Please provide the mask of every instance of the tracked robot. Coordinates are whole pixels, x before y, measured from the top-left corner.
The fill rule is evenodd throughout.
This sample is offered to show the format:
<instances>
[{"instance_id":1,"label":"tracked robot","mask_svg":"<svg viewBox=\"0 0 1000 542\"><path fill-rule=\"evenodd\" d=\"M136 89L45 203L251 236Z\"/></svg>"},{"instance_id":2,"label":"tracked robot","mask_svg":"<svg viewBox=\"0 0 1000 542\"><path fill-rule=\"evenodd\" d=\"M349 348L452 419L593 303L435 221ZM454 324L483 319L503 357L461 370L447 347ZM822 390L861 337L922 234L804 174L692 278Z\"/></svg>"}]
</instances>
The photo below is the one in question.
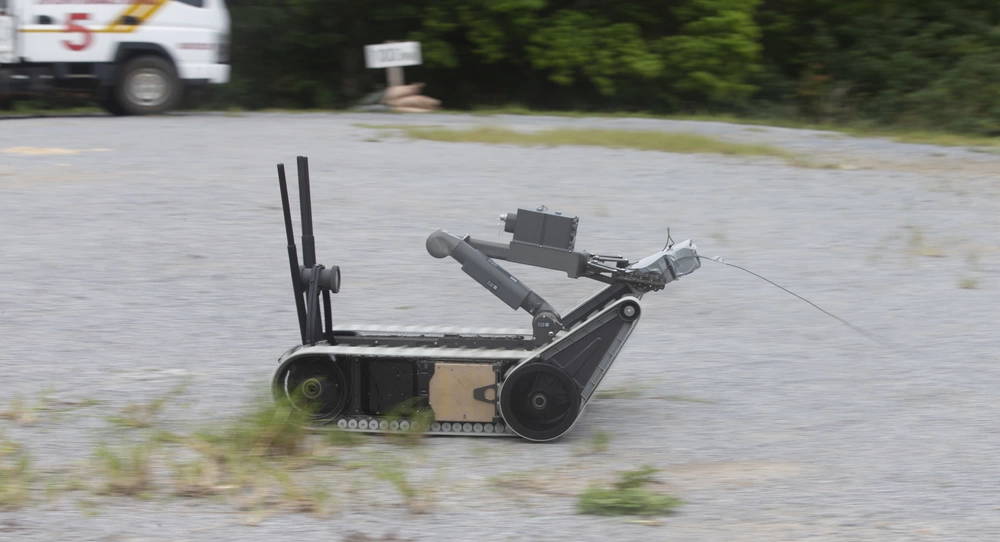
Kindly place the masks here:
<instances>
[{"instance_id":1,"label":"tracked robot","mask_svg":"<svg viewBox=\"0 0 1000 542\"><path fill-rule=\"evenodd\" d=\"M301 217L303 262L299 265L283 164L277 165L287 241L288 259L302 344L281 354L272 384L275 397L309 413L316 423L346 430L381 433L413 431L446 435L516 435L532 441L549 441L566 434L576 422L641 317L640 298L701 267L694 242L682 241L637 261L574 250L578 219L543 209L523 209L501 216L505 231L513 235L509 243L483 241L438 230L428 236L425 247L434 258L454 258L464 272L514 310L522 309L531 315L531 331L400 327L333 327L331 296L340 290L340 269L316 263L307 158L298 156L297 167ZM565 272L569 278L587 278L607 285L564 314L495 262L501 260ZM429 413L418 420L413 412Z\"/></svg>"}]
</instances>

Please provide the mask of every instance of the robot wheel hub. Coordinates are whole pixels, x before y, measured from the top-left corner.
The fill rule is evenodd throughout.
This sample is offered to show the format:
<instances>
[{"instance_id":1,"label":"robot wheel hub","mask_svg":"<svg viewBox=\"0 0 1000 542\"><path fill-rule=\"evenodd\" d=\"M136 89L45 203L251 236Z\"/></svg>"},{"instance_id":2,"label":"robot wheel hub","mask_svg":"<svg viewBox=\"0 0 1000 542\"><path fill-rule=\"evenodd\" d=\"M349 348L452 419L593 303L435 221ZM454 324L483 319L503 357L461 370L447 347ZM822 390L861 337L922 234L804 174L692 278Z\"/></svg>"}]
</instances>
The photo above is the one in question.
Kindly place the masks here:
<instances>
[{"instance_id":1,"label":"robot wheel hub","mask_svg":"<svg viewBox=\"0 0 1000 542\"><path fill-rule=\"evenodd\" d=\"M302 393L305 398L312 400L319 398L323 392L323 384L318 378L310 378L302 383L301 388Z\"/></svg>"}]
</instances>

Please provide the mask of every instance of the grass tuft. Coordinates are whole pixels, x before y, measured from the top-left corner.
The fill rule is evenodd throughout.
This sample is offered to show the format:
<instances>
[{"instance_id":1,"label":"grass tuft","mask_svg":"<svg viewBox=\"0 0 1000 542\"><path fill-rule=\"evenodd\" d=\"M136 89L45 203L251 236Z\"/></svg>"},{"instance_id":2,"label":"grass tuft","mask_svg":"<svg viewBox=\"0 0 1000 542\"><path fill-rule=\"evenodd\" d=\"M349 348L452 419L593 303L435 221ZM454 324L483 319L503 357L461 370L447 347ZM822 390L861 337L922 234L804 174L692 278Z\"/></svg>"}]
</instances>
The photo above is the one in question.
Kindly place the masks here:
<instances>
[{"instance_id":1,"label":"grass tuft","mask_svg":"<svg viewBox=\"0 0 1000 542\"><path fill-rule=\"evenodd\" d=\"M819 122L785 116L766 116L756 117L720 114L658 114L646 112L606 112L534 110L517 104L502 107L480 108L470 112L481 116L510 115L604 118L644 118L683 121L718 122L743 125L814 130L824 130L855 137L868 137L883 138L903 143L929 144L942 146L977 147L990 151L1000 150L1000 137L965 134L912 128L904 126L880 125L867 122ZM471 113L464 111L441 111L441 113Z\"/></svg>"},{"instance_id":2,"label":"grass tuft","mask_svg":"<svg viewBox=\"0 0 1000 542\"><path fill-rule=\"evenodd\" d=\"M100 446L95 455L97 466L104 478L104 485L99 489L99 493L109 495L141 496L153 488L152 476L151 451L149 445L139 444L130 447L114 449L104 445Z\"/></svg>"},{"instance_id":3,"label":"grass tuft","mask_svg":"<svg viewBox=\"0 0 1000 542\"><path fill-rule=\"evenodd\" d=\"M602 453L608 450L609 448L611 437L608 432L598 430L592 435L590 444L592 453Z\"/></svg>"},{"instance_id":4,"label":"grass tuft","mask_svg":"<svg viewBox=\"0 0 1000 542\"><path fill-rule=\"evenodd\" d=\"M308 488L297 484L290 472L332 460L316 450L319 439L309 439L309 414L294 408L286 401L273 402L266 400L252 408L244 415L225 425L188 436L162 434L163 441L182 445L197 455L194 459L173 464L173 491L177 496L200 497L220 494L235 497L241 509L251 511L256 517L276 509L322 514L326 512L329 494L321 488Z\"/></svg>"},{"instance_id":5,"label":"grass tuft","mask_svg":"<svg viewBox=\"0 0 1000 542\"><path fill-rule=\"evenodd\" d=\"M294 407L287 400L273 403L265 401L243 416L233 421L231 425L216 431L199 433L197 438L227 453L246 456L265 457L285 457L302 455L306 450L307 427L311 416Z\"/></svg>"},{"instance_id":6,"label":"grass tuft","mask_svg":"<svg viewBox=\"0 0 1000 542\"><path fill-rule=\"evenodd\" d=\"M402 497L407 508L411 513L418 514L428 513L431 505L431 493L424 489L419 490L409 481L402 462L386 457L375 463L374 470L375 477L388 482L393 485Z\"/></svg>"},{"instance_id":7,"label":"grass tuft","mask_svg":"<svg viewBox=\"0 0 1000 542\"><path fill-rule=\"evenodd\" d=\"M642 391L641 386L635 385L628 385L630 386L612 387L597 391L595 395L600 399L634 399L642 397Z\"/></svg>"},{"instance_id":8,"label":"grass tuft","mask_svg":"<svg viewBox=\"0 0 1000 542\"><path fill-rule=\"evenodd\" d=\"M680 500L672 496L655 493L644 487L653 481L652 475L658 470L648 466L635 470L621 473L618 481L611 488L591 487L579 496L578 509L582 514L601 515L641 515L645 516L667 514L681 504Z\"/></svg>"},{"instance_id":9,"label":"grass tuft","mask_svg":"<svg viewBox=\"0 0 1000 542\"><path fill-rule=\"evenodd\" d=\"M979 283L978 279L970 277L965 277L960 279L958 284L959 288L964 289L979 289Z\"/></svg>"},{"instance_id":10,"label":"grass tuft","mask_svg":"<svg viewBox=\"0 0 1000 542\"><path fill-rule=\"evenodd\" d=\"M408 422L408 429L389 434L388 437L398 444L414 446L422 443L424 437L423 433L429 430L435 418L433 410L422 405L419 399L414 398L397 403L385 416L389 423L397 422L401 423Z\"/></svg>"},{"instance_id":11,"label":"grass tuft","mask_svg":"<svg viewBox=\"0 0 1000 542\"><path fill-rule=\"evenodd\" d=\"M324 434L325 440L329 445L337 447L348 447L360 445L367 440L367 436L363 433L342 430L336 427L332 427L324 430Z\"/></svg>"},{"instance_id":12,"label":"grass tuft","mask_svg":"<svg viewBox=\"0 0 1000 542\"><path fill-rule=\"evenodd\" d=\"M108 421L119 426L129 428L146 428L151 427L164 406L166 401L166 397L161 397L146 403L132 403L123 408L119 414L108 418Z\"/></svg>"},{"instance_id":13,"label":"grass tuft","mask_svg":"<svg viewBox=\"0 0 1000 542\"><path fill-rule=\"evenodd\" d=\"M929 243L926 239L922 231L919 227L907 226L909 233L909 237L907 241L907 251L912 256L916 256L937 258L946 257L942 249Z\"/></svg>"},{"instance_id":14,"label":"grass tuft","mask_svg":"<svg viewBox=\"0 0 1000 542\"><path fill-rule=\"evenodd\" d=\"M352 123L353 128L354 127L369 129L390 130L426 129L432 129L441 127L441 125L433 124L406 124L402 123L398 124L384 123Z\"/></svg>"},{"instance_id":15,"label":"grass tuft","mask_svg":"<svg viewBox=\"0 0 1000 542\"><path fill-rule=\"evenodd\" d=\"M410 138L446 142L470 142L494 144L510 144L526 146L592 146L681 153L709 153L730 155L790 157L789 153L779 148L767 145L729 142L695 134L655 131L563 128L551 129L534 132L520 132L500 127L481 127L463 130L401 126L401 130Z\"/></svg>"},{"instance_id":16,"label":"grass tuft","mask_svg":"<svg viewBox=\"0 0 1000 542\"><path fill-rule=\"evenodd\" d=\"M108 418L111 423L122 427L135 429L152 427L168 401L184 393L188 386L188 382L179 385L162 395L144 403L131 403L121 410L119 414Z\"/></svg>"},{"instance_id":17,"label":"grass tuft","mask_svg":"<svg viewBox=\"0 0 1000 542\"><path fill-rule=\"evenodd\" d=\"M30 500L30 487L33 477L31 469L29 455L21 446L0 436L0 509L12 509L22 507Z\"/></svg>"},{"instance_id":18,"label":"grass tuft","mask_svg":"<svg viewBox=\"0 0 1000 542\"><path fill-rule=\"evenodd\" d=\"M209 458L201 457L192 461L173 464L173 479L174 493L179 496L192 497L203 497L217 494L230 487L222 483L222 469L220 463Z\"/></svg>"},{"instance_id":19,"label":"grass tuft","mask_svg":"<svg viewBox=\"0 0 1000 542\"><path fill-rule=\"evenodd\" d=\"M31 425L38 421L40 408L37 404L33 406L20 397L15 397L10 401L5 409L0 412L0 419L5 419L20 425Z\"/></svg>"}]
</instances>

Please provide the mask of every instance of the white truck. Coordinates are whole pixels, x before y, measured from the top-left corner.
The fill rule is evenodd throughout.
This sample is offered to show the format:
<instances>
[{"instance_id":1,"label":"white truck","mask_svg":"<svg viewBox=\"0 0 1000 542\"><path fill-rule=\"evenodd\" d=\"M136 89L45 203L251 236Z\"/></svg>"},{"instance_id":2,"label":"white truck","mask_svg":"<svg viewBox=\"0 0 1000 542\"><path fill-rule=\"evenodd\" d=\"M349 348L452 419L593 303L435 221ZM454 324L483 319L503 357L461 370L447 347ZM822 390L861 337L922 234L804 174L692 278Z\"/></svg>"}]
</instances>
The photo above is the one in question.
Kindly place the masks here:
<instances>
[{"instance_id":1,"label":"white truck","mask_svg":"<svg viewBox=\"0 0 1000 542\"><path fill-rule=\"evenodd\" d=\"M177 105L187 87L212 83L226 83L229 78L229 15L224 0L0 0L0 97L60 90L93 93L104 108L115 114L151 114L164 112Z\"/></svg>"}]
</instances>

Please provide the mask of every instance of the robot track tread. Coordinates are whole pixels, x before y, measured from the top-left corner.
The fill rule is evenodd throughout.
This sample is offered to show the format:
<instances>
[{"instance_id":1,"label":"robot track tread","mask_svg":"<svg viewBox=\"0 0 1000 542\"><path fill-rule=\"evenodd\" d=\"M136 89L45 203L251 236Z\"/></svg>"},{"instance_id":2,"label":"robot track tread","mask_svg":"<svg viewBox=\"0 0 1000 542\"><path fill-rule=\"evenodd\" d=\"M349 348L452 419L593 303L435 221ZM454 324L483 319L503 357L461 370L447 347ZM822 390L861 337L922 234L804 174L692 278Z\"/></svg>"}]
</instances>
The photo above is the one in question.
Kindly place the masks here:
<instances>
[{"instance_id":1,"label":"robot track tread","mask_svg":"<svg viewBox=\"0 0 1000 542\"><path fill-rule=\"evenodd\" d=\"M323 425L313 426L314 431L329 431L334 430L363 433L392 434L409 434L429 436L444 435L450 435L496 437L511 437L516 435L508 429L503 422L432 422L426 431L416 431L410 421L374 416L358 415L360 416L344 416L338 417Z\"/></svg>"}]
</instances>

